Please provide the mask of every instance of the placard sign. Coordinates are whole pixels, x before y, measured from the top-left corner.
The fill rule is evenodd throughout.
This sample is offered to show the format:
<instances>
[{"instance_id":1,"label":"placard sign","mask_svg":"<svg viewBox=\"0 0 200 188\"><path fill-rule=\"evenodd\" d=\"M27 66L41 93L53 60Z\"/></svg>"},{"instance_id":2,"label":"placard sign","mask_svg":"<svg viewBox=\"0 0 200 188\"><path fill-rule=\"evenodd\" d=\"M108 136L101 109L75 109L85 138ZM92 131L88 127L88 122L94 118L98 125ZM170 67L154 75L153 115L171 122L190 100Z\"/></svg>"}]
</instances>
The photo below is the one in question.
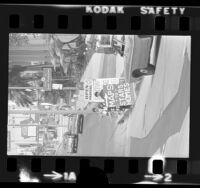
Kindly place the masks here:
<instances>
[{"instance_id":1,"label":"placard sign","mask_svg":"<svg viewBox=\"0 0 200 188\"><path fill-rule=\"evenodd\" d=\"M84 85L84 99L92 102L105 102L103 101L105 100L100 97L96 97L95 94L97 92L99 92L104 89L102 88L106 85L115 85L121 83L125 83L125 79L123 78L104 78L100 79L91 79L85 80Z\"/></svg>"},{"instance_id":2,"label":"placard sign","mask_svg":"<svg viewBox=\"0 0 200 188\"><path fill-rule=\"evenodd\" d=\"M52 84L52 89L57 90L62 90L63 88L63 84Z\"/></svg>"},{"instance_id":3,"label":"placard sign","mask_svg":"<svg viewBox=\"0 0 200 188\"><path fill-rule=\"evenodd\" d=\"M84 99L88 101L92 101L93 86L93 80L85 80L84 83Z\"/></svg>"},{"instance_id":4,"label":"placard sign","mask_svg":"<svg viewBox=\"0 0 200 188\"><path fill-rule=\"evenodd\" d=\"M113 84L105 85L103 88L104 94L105 92L105 102L107 107L110 108L115 107L120 108L118 107L124 106L133 105L135 101L135 99L133 87L134 87L133 84L126 83L124 82L125 83Z\"/></svg>"}]
</instances>

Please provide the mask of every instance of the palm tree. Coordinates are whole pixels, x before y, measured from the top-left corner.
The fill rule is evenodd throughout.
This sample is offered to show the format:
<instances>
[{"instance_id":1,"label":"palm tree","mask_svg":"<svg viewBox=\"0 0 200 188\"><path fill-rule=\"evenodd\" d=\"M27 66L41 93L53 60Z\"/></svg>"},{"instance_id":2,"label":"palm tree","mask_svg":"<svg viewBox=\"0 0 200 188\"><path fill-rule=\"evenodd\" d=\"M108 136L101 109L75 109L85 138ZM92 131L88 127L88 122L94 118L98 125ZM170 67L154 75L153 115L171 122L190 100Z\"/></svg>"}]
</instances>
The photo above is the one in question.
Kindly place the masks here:
<instances>
[{"instance_id":1,"label":"palm tree","mask_svg":"<svg viewBox=\"0 0 200 188\"><path fill-rule=\"evenodd\" d=\"M66 42L61 41L57 35L52 35L52 39L55 41L56 45L59 49L62 49L64 45L68 45L69 49L71 47L70 44L71 43L78 42L76 43L81 42L82 42L83 39L81 35L79 35L75 38L70 41Z\"/></svg>"},{"instance_id":2,"label":"palm tree","mask_svg":"<svg viewBox=\"0 0 200 188\"><path fill-rule=\"evenodd\" d=\"M58 63L62 65L62 66L64 65L64 61L65 55L63 49L62 49L64 45L58 38L56 41L54 37L53 39L53 35L50 35L48 38L47 43L49 46L49 50L51 58L51 63L52 63L54 67L54 71L56 68L56 64Z\"/></svg>"},{"instance_id":3,"label":"palm tree","mask_svg":"<svg viewBox=\"0 0 200 188\"><path fill-rule=\"evenodd\" d=\"M81 49L86 47L85 42L84 44L84 40L81 35L80 35L74 39L70 41L66 42L61 41L57 35L51 35L51 37L49 37L49 44L51 44L51 45L54 49L57 56L58 56L62 59L64 55L70 55L75 54ZM79 46L75 48L71 47L70 43L74 43L75 41L78 45ZM71 49L69 50L63 50L64 45L66 45Z\"/></svg>"},{"instance_id":4,"label":"palm tree","mask_svg":"<svg viewBox=\"0 0 200 188\"><path fill-rule=\"evenodd\" d=\"M13 66L10 70L9 68L9 81L8 79L9 83L9 86L20 86L18 85L23 86L27 86L27 83L22 80L20 76L20 72L24 71L25 69L24 67L17 65Z\"/></svg>"},{"instance_id":5,"label":"palm tree","mask_svg":"<svg viewBox=\"0 0 200 188\"><path fill-rule=\"evenodd\" d=\"M36 79L38 79L34 77L28 78L22 78L19 74L27 69L27 67L20 66L18 65L14 65L9 71L9 87L8 94L9 100L13 101L19 106L27 107L31 105L32 105L33 98L34 94L34 90L28 91L24 90L27 88L30 88L30 84L28 82ZM13 87L15 88L13 89L9 89ZM22 87L22 88L18 88L18 87ZM24 89L21 89L23 88L24 86Z\"/></svg>"},{"instance_id":6,"label":"palm tree","mask_svg":"<svg viewBox=\"0 0 200 188\"><path fill-rule=\"evenodd\" d=\"M27 78L21 77L20 75L23 71L27 70L27 67L25 67L18 65L16 65L14 66L13 67L9 69L9 86L13 87L14 86L28 87L31 85L27 82L32 81L34 81L40 78L38 76L34 76Z\"/></svg>"},{"instance_id":7,"label":"palm tree","mask_svg":"<svg viewBox=\"0 0 200 188\"><path fill-rule=\"evenodd\" d=\"M33 102L32 97L32 91L30 92L31 91L21 90L17 90L13 89L15 90L9 90L8 92L8 96L9 100L14 101L18 106L29 107L31 105L33 105L32 100Z\"/></svg>"},{"instance_id":8,"label":"palm tree","mask_svg":"<svg viewBox=\"0 0 200 188\"><path fill-rule=\"evenodd\" d=\"M51 58L51 62L53 66L55 71L56 71L57 64L60 64L60 57L58 56L57 55L53 47L53 46L50 45L49 47L49 51Z\"/></svg>"},{"instance_id":9,"label":"palm tree","mask_svg":"<svg viewBox=\"0 0 200 188\"><path fill-rule=\"evenodd\" d=\"M74 61L78 61L81 59L82 61L86 47L86 45L82 36L83 35L80 35L72 40L67 42L62 42L57 35L50 34L47 39L47 43L49 47L49 50L51 58L51 63L53 64L54 68L55 71L56 69L56 64L60 64L63 68L65 71L65 73L67 73L66 69L69 69L70 64L73 63L72 58L73 57L77 58L78 59ZM78 46L79 47L71 47L70 43L73 43L76 42ZM70 62L67 63L65 60L66 57L70 57ZM64 45L68 45L69 49L63 49Z\"/></svg>"},{"instance_id":10,"label":"palm tree","mask_svg":"<svg viewBox=\"0 0 200 188\"><path fill-rule=\"evenodd\" d=\"M19 33L10 33L9 36L9 46L21 46L28 43L29 40L27 36L23 34Z\"/></svg>"}]
</instances>

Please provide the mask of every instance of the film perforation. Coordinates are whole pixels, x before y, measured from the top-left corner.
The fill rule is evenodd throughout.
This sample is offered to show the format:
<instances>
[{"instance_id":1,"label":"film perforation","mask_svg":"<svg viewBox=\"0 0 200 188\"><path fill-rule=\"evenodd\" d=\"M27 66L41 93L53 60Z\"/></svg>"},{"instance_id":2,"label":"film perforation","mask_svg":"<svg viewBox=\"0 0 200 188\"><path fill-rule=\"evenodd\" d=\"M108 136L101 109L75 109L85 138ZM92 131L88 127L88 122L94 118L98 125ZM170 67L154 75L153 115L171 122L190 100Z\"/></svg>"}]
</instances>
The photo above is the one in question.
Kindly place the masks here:
<instances>
[{"instance_id":1,"label":"film perforation","mask_svg":"<svg viewBox=\"0 0 200 188\"><path fill-rule=\"evenodd\" d=\"M12 157L10 158L8 158L7 161L7 171L10 172L16 172L17 170L17 159Z\"/></svg>"},{"instance_id":2,"label":"film perforation","mask_svg":"<svg viewBox=\"0 0 200 188\"><path fill-rule=\"evenodd\" d=\"M180 17L179 20L179 30L182 31L189 31L190 29L190 18L188 17Z\"/></svg>"},{"instance_id":3,"label":"film perforation","mask_svg":"<svg viewBox=\"0 0 200 188\"><path fill-rule=\"evenodd\" d=\"M41 15L37 14L39 15L34 15L34 19L33 24L34 22L34 28L37 29L43 29L44 25L44 17L45 16Z\"/></svg>"},{"instance_id":4,"label":"film perforation","mask_svg":"<svg viewBox=\"0 0 200 188\"><path fill-rule=\"evenodd\" d=\"M139 167L138 160L134 159L132 159L128 161L128 172L131 174L136 174L140 171L138 169Z\"/></svg>"},{"instance_id":5,"label":"film perforation","mask_svg":"<svg viewBox=\"0 0 200 188\"><path fill-rule=\"evenodd\" d=\"M188 170L187 166L188 164L187 165L187 160L178 160L177 163L177 174L182 175L186 175Z\"/></svg>"},{"instance_id":6,"label":"film perforation","mask_svg":"<svg viewBox=\"0 0 200 188\"><path fill-rule=\"evenodd\" d=\"M80 171L84 171L84 169L86 169L90 167L90 160L88 159L80 159L79 163L80 161L79 165Z\"/></svg>"},{"instance_id":7,"label":"film perforation","mask_svg":"<svg viewBox=\"0 0 200 188\"><path fill-rule=\"evenodd\" d=\"M88 15L83 15L82 18L82 29L91 30L92 28L92 16Z\"/></svg>"},{"instance_id":8,"label":"film perforation","mask_svg":"<svg viewBox=\"0 0 200 188\"><path fill-rule=\"evenodd\" d=\"M178 17L172 17L172 23L173 27L175 27L180 31L189 31L191 26L189 17L183 17L183 16L178 19ZM164 31L166 26L166 18L163 16L157 16L154 18L154 27L156 31ZM57 25L58 29L67 29L68 27L68 16L66 15L60 15L58 16ZM106 19L106 28L109 30L115 30L117 27L117 18L114 16L107 16ZM11 14L13 15L10 15L9 27L15 29L16 29L20 27L20 16L16 14ZM92 17L89 15L83 15L82 18L82 29L91 30L92 30ZM131 30L141 30L141 16L131 16ZM44 26L44 16L42 15L34 15L34 18L33 25L35 29L42 29ZM179 28L177 28L177 25L179 25Z\"/></svg>"},{"instance_id":9,"label":"film perforation","mask_svg":"<svg viewBox=\"0 0 200 188\"><path fill-rule=\"evenodd\" d=\"M59 15L58 18L58 28L61 29L67 29L68 27L68 16L66 15Z\"/></svg>"},{"instance_id":10,"label":"film perforation","mask_svg":"<svg viewBox=\"0 0 200 188\"><path fill-rule=\"evenodd\" d=\"M111 30L115 30L117 27L117 17L115 16L107 16L106 19L106 29Z\"/></svg>"},{"instance_id":11,"label":"film perforation","mask_svg":"<svg viewBox=\"0 0 200 188\"><path fill-rule=\"evenodd\" d=\"M41 172L41 158L39 158L35 157L37 158L32 158L31 161L31 171L34 172Z\"/></svg>"},{"instance_id":12,"label":"film perforation","mask_svg":"<svg viewBox=\"0 0 200 188\"><path fill-rule=\"evenodd\" d=\"M66 162L65 164L65 159L63 158L58 158L57 160L56 158L55 165L55 170L58 172L65 172L66 168L65 167Z\"/></svg>"},{"instance_id":13,"label":"film perforation","mask_svg":"<svg viewBox=\"0 0 200 188\"><path fill-rule=\"evenodd\" d=\"M64 172L62 171L65 167L65 165L64 165L61 167L56 167L56 160L59 158L46 157L48 158L42 158L41 167L41 172L39 173L46 174L50 174L53 172L51 171L55 171L59 173L60 173ZM57 166L60 166L60 162L59 165ZM59 170L60 168L60 172Z\"/></svg>"},{"instance_id":14,"label":"film perforation","mask_svg":"<svg viewBox=\"0 0 200 188\"><path fill-rule=\"evenodd\" d=\"M20 22L20 18L18 14L12 14L11 16L10 14L9 21L9 27L12 28L16 28L14 29L19 28Z\"/></svg>"},{"instance_id":15,"label":"film perforation","mask_svg":"<svg viewBox=\"0 0 200 188\"><path fill-rule=\"evenodd\" d=\"M156 174L162 174L163 172L163 161L161 160L154 160L153 163L153 173Z\"/></svg>"},{"instance_id":16,"label":"film perforation","mask_svg":"<svg viewBox=\"0 0 200 188\"><path fill-rule=\"evenodd\" d=\"M109 182L108 178L104 171L99 168L95 167L87 167L85 168L85 172L86 172L88 173L84 173L84 171L79 171L81 172L80 173L77 178L77 184L93 184L97 182L98 182L99 186L100 185L108 184Z\"/></svg>"},{"instance_id":17,"label":"film perforation","mask_svg":"<svg viewBox=\"0 0 200 188\"><path fill-rule=\"evenodd\" d=\"M105 173L109 173L109 174L114 172L114 167L115 165L114 160L110 159L105 159L104 162L104 171Z\"/></svg>"},{"instance_id":18,"label":"film perforation","mask_svg":"<svg viewBox=\"0 0 200 188\"><path fill-rule=\"evenodd\" d=\"M160 31L164 31L165 29L165 27L166 21L164 16L157 16L153 19L155 19L155 30Z\"/></svg>"},{"instance_id":19,"label":"film perforation","mask_svg":"<svg viewBox=\"0 0 200 188\"><path fill-rule=\"evenodd\" d=\"M132 16L131 19L131 30L140 30L141 28L141 17L139 16Z\"/></svg>"}]
</instances>

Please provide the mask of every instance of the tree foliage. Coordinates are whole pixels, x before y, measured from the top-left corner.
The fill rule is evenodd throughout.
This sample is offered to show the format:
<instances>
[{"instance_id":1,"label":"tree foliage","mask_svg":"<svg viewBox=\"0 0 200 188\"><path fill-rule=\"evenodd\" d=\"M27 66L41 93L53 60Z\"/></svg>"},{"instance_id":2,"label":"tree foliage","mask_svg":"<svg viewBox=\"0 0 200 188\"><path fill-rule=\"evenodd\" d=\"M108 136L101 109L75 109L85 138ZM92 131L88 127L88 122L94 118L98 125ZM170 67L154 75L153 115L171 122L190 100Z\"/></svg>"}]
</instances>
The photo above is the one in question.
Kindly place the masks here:
<instances>
[{"instance_id":1,"label":"tree foliage","mask_svg":"<svg viewBox=\"0 0 200 188\"><path fill-rule=\"evenodd\" d=\"M32 36L34 38L36 38L40 36L40 34L32 33L10 33L9 36L9 45L12 46L22 46L29 43L29 37Z\"/></svg>"},{"instance_id":2,"label":"tree foliage","mask_svg":"<svg viewBox=\"0 0 200 188\"><path fill-rule=\"evenodd\" d=\"M41 75L35 74L31 76L27 77L21 76L21 73L28 70L28 68L24 66L16 65L12 66L9 70L9 86L12 87L14 86L19 87L27 87L32 86L28 83L31 81L36 81L41 79Z\"/></svg>"},{"instance_id":3,"label":"tree foliage","mask_svg":"<svg viewBox=\"0 0 200 188\"><path fill-rule=\"evenodd\" d=\"M22 87L26 87L30 86L27 82L27 80L21 78L20 73L26 70L26 68L19 65L16 65L12 67L9 71L9 86L15 86Z\"/></svg>"},{"instance_id":4,"label":"tree foliage","mask_svg":"<svg viewBox=\"0 0 200 188\"><path fill-rule=\"evenodd\" d=\"M17 90L11 89L13 90L9 90L9 100L14 101L18 106L29 107L31 105L33 105L32 100L32 92L24 90Z\"/></svg>"},{"instance_id":5,"label":"tree foliage","mask_svg":"<svg viewBox=\"0 0 200 188\"><path fill-rule=\"evenodd\" d=\"M32 105L32 103L35 93L34 91L28 91L24 89L11 89L13 90L9 90L9 100L10 100L14 102L19 106L27 107L31 105ZM30 85L28 82L32 80L32 78L22 78L20 75L20 73L26 70L26 67L21 66L17 65L14 65L9 71L9 86L12 87L29 87Z\"/></svg>"},{"instance_id":6,"label":"tree foliage","mask_svg":"<svg viewBox=\"0 0 200 188\"><path fill-rule=\"evenodd\" d=\"M25 44L29 44L28 43L29 40L27 35L18 33L13 33L9 34L9 46L21 46Z\"/></svg>"}]
</instances>

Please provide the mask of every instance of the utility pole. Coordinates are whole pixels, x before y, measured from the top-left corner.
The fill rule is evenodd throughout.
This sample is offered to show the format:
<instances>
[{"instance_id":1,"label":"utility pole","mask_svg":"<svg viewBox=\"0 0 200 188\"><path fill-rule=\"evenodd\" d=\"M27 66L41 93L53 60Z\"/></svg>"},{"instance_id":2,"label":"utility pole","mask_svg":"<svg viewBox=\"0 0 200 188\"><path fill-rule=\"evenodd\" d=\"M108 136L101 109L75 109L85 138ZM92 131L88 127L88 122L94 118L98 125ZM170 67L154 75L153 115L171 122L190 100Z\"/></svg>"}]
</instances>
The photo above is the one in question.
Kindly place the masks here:
<instances>
[{"instance_id":1,"label":"utility pole","mask_svg":"<svg viewBox=\"0 0 200 188\"><path fill-rule=\"evenodd\" d=\"M10 86L12 87L8 87L8 89L20 89L18 90L25 89L39 89L37 90L42 89L44 88L42 87L37 87L33 86L25 87L20 87L12 86L14 87Z\"/></svg>"},{"instance_id":2,"label":"utility pole","mask_svg":"<svg viewBox=\"0 0 200 188\"><path fill-rule=\"evenodd\" d=\"M65 115L70 114L84 114L93 113L92 111L86 110L88 111L84 110L8 110L8 114L49 114L47 115L52 114L59 114L63 115L67 114Z\"/></svg>"},{"instance_id":3,"label":"utility pole","mask_svg":"<svg viewBox=\"0 0 200 188\"><path fill-rule=\"evenodd\" d=\"M63 90L77 90L79 88L75 87L63 87Z\"/></svg>"},{"instance_id":4,"label":"utility pole","mask_svg":"<svg viewBox=\"0 0 200 188\"><path fill-rule=\"evenodd\" d=\"M18 90L25 89L36 89L39 90L44 88L42 87L37 87L31 86L33 87L29 86L31 87L18 87L12 86L14 87L8 87L8 89L20 89ZM63 90L77 90L77 87L63 87Z\"/></svg>"},{"instance_id":5,"label":"utility pole","mask_svg":"<svg viewBox=\"0 0 200 188\"><path fill-rule=\"evenodd\" d=\"M71 80L71 78L54 78L51 80L56 81L60 81Z\"/></svg>"},{"instance_id":6,"label":"utility pole","mask_svg":"<svg viewBox=\"0 0 200 188\"><path fill-rule=\"evenodd\" d=\"M58 125L43 124L8 124L8 126L17 127L31 126L44 127L67 127L67 123L66 125L62 124L64 125L56 124Z\"/></svg>"}]
</instances>

